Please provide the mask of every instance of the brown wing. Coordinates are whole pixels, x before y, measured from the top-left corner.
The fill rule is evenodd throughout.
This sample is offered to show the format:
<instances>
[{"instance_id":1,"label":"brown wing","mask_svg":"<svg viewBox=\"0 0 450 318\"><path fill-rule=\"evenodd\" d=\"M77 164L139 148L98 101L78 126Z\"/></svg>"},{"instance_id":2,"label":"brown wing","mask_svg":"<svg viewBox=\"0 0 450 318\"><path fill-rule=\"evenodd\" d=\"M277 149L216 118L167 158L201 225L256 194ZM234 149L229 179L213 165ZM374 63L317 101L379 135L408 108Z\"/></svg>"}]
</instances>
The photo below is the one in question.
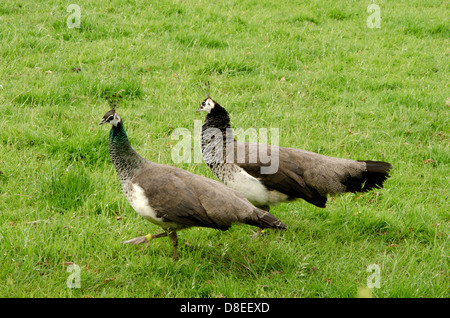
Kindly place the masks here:
<instances>
[{"instance_id":1,"label":"brown wing","mask_svg":"<svg viewBox=\"0 0 450 318\"><path fill-rule=\"evenodd\" d=\"M260 144L239 142L235 141L234 152L234 161L248 173L259 180L268 188L284 193L293 198L301 198L319 207L325 207L327 199L327 194L337 194L347 192L365 191L382 186L384 181L389 177L388 172L392 167L389 163L377 161L359 161L330 157L298 149L277 147ZM269 173L263 173L261 168L273 165L279 168ZM246 161L242 162L243 152ZM278 157L278 162L274 163ZM268 162L268 158L273 161Z\"/></svg>"},{"instance_id":2,"label":"brown wing","mask_svg":"<svg viewBox=\"0 0 450 318\"><path fill-rule=\"evenodd\" d=\"M276 190L287 195L293 199L297 198L301 198L319 207L325 207L327 198L319 193L315 188L308 184L304 178L305 168L302 164L295 163L299 160L290 152L278 147L273 151L274 147L260 144L235 142L235 161L239 167L243 168L248 173L259 180L270 190ZM278 155L278 164L272 162L267 162L268 157L275 160ZM273 173L262 173L261 167L267 167L268 171ZM245 161L242 160L242 153L245 153ZM274 170L268 168L272 165Z\"/></svg>"},{"instance_id":3,"label":"brown wing","mask_svg":"<svg viewBox=\"0 0 450 318\"><path fill-rule=\"evenodd\" d=\"M219 224L210 218L203 207L200 203L193 189L189 186L177 175L176 171L167 171L168 169L162 169L153 163L152 166L140 171L138 175L131 181L142 187L151 207L156 211L158 217L162 217L165 222L174 222L188 226L194 226L209 227L226 230L230 225Z\"/></svg>"},{"instance_id":4,"label":"brown wing","mask_svg":"<svg viewBox=\"0 0 450 318\"><path fill-rule=\"evenodd\" d=\"M253 225L258 224L260 218L267 213L254 207L243 195L219 182L208 178L193 174L184 170L171 166L152 163L145 170L141 170L138 175L131 181L137 183L143 188L152 208L165 220L191 226L209 227L226 230L234 223L239 222Z\"/></svg>"}]
</instances>

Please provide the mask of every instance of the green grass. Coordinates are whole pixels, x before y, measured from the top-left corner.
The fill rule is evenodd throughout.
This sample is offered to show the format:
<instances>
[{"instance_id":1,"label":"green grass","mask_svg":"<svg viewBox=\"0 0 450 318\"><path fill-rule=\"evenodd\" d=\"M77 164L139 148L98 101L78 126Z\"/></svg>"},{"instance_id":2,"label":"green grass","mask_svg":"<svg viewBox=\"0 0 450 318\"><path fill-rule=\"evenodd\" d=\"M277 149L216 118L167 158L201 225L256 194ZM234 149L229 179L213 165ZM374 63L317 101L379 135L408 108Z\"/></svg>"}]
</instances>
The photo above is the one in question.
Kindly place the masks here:
<instances>
[{"instance_id":1,"label":"green grass","mask_svg":"<svg viewBox=\"0 0 450 318\"><path fill-rule=\"evenodd\" d=\"M444 1L377 1L381 10L381 29L366 27L368 1L293 1L281 5L276 1L107 1L82 1L81 6L81 29L68 29L66 24L68 0L45 3L21 0L5 0L0 7L0 273L0 297L356 297L358 288L366 286L369 264L379 265L381 287L372 289L373 297L449 297L449 120L449 38L448 3ZM107 151L108 130L97 125L113 99L124 121L133 147L142 155L156 162L170 164L213 178L203 163L172 163L172 131L180 126L193 130L194 121L204 117L194 112L207 92L229 110L234 128L279 128L281 146L295 147L343 158L383 160L393 163L392 176L382 189L361 195L344 195L330 199L326 209L319 209L303 201L275 206L271 211L290 227L284 232L269 231L253 241L249 226L238 225L226 232L196 228L180 232L179 260L173 264L169 239L157 239L145 249L120 243L141 234L156 233L160 229L139 217L125 200ZM67 288L68 264L80 265L81 288Z\"/></svg>"}]
</instances>

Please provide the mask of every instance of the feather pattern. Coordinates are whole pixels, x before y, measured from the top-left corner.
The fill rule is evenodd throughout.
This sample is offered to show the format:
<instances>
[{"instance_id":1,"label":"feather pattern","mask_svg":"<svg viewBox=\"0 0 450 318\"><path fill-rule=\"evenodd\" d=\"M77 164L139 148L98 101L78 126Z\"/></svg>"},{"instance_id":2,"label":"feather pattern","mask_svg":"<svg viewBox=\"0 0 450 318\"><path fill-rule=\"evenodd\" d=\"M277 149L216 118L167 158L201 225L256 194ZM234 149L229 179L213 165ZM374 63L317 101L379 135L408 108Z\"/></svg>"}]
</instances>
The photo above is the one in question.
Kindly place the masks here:
<instances>
[{"instance_id":1,"label":"feather pattern","mask_svg":"<svg viewBox=\"0 0 450 318\"><path fill-rule=\"evenodd\" d=\"M267 212L254 206L240 193L217 181L191 173L179 168L152 162L142 157L131 147L122 121L115 111L111 109L103 118L100 124L107 123L112 123L109 139L109 151L111 159L114 165L125 196L137 213L146 219L160 226L168 233L174 244L174 251L176 251L176 236L170 234L178 230L194 226L215 228L221 230L227 230L233 223L242 223L267 228L283 229L287 226Z\"/></svg>"},{"instance_id":2,"label":"feather pattern","mask_svg":"<svg viewBox=\"0 0 450 318\"><path fill-rule=\"evenodd\" d=\"M201 139L202 151L205 162L218 179L236 189L238 185L242 188L254 186L250 180L258 180L259 185L264 187L266 194L263 200L255 200L251 197L246 197L257 206L269 205L301 198L318 207L325 207L327 200L327 195L333 195L348 192L363 192L375 188L382 187L384 182L389 176L389 171L392 167L389 163L378 161L360 161L330 157L299 149L281 147L237 141L233 135L228 114L224 108L210 98L208 98L201 104L210 105L202 129ZM261 168L269 166L270 162L263 161L259 154L264 154L270 157L276 156L278 160L278 169L274 172L269 174L261 172ZM253 179L247 178L247 184L233 182L243 171ZM237 154L244 154L244 160ZM218 137L219 130L222 134L222 138ZM217 151L212 154L211 149L215 149Z\"/></svg>"}]
</instances>

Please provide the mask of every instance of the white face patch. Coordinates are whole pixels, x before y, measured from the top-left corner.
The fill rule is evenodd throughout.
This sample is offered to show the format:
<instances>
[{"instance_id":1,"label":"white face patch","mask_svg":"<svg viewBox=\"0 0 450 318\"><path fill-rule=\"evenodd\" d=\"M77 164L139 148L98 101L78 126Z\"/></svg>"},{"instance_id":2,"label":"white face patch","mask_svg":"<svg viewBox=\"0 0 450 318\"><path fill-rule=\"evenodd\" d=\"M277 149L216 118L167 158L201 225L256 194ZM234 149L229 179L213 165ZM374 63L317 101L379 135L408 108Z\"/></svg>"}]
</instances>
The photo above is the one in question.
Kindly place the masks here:
<instances>
[{"instance_id":1,"label":"white face patch","mask_svg":"<svg viewBox=\"0 0 450 318\"><path fill-rule=\"evenodd\" d=\"M121 120L120 116L116 113L112 114L107 117L106 116L111 112L108 112L103 118L99 124L100 125L107 123L109 123L115 126L116 128L119 122L120 124Z\"/></svg>"},{"instance_id":2,"label":"white face patch","mask_svg":"<svg viewBox=\"0 0 450 318\"><path fill-rule=\"evenodd\" d=\"M114 115L114 118L110 120L109 119L109 123L115 126L117 126L119 122L120 124L121 120L120 116L116 113Z\"/></svg>"},{"instance_id":3,"label":"white face patch","mask_svg":"<svg viewBox=\"0 0 450 318\"><path fill-rule=\"evenodd\" d=\"M201 106L201 110L203 111L207 111L205 112L210 113L213 108L215 107L215 103L211 98L207 98L206 100L202 102Z\"/></svg>"}]
</instances>

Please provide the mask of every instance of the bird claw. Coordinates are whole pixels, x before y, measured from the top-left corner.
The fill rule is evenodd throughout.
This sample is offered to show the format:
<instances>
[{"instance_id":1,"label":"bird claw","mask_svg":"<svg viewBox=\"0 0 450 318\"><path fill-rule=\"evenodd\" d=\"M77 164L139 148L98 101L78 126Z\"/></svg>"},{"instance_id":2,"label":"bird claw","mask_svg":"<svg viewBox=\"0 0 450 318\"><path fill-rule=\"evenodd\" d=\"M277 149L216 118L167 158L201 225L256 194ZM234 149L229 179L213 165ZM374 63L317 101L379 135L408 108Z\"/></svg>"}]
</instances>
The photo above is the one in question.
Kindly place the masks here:
<instances>
[{"instance_id":1,"label":"bird claw","mask_svg":"<svg viewBox=\"0 0 450 318\"><path fill-rule=\"evenodd\" d=\"M260 228L258 228L258 230L256 232L252 230L253 234L251 236L252 239L254 239L263 234L264 232L265 231Z\"/></svg>"}]
</instances>

